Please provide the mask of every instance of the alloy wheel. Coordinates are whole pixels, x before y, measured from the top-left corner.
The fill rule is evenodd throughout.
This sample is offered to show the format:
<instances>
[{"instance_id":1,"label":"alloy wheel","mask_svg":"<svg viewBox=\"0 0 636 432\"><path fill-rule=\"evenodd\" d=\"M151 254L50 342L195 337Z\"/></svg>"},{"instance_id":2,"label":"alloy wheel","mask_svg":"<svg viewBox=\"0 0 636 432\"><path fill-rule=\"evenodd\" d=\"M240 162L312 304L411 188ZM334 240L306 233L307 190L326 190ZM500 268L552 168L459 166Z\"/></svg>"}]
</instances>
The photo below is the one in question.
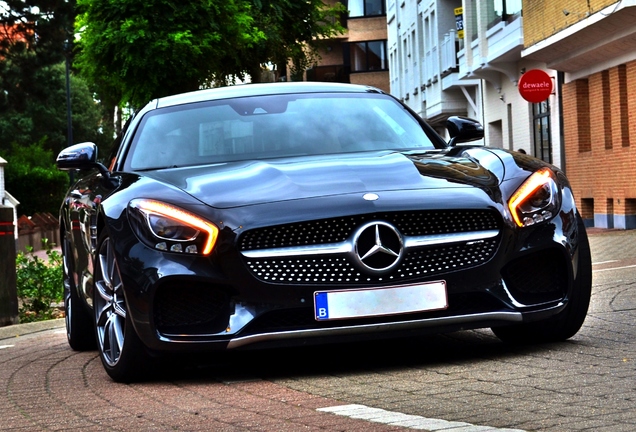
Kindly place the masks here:
<instances>
[{"instance_id":1,"label":"alloy wheel","mask_svg":"<svg viewBox=\"0 0 636 432\"><path fill-rule=\"evenodd\" d=\"M97 336L100 352L105 363L110 366L114 366L118 363L124 347L126 324L126 305L121 277L110 241L107 237L101 244L98 255L98 268L96 272L95 293L95 309Z\"/></svg>"}]
</instances>

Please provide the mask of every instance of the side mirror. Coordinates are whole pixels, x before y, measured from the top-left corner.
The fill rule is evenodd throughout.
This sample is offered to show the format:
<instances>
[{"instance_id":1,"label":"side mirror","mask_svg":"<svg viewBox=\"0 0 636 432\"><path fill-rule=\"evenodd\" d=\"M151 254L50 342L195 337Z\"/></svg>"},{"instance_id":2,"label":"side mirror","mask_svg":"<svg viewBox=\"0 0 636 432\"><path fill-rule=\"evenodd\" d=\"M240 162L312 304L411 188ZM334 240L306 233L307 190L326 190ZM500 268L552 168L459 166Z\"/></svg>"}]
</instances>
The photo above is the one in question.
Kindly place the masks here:
<instances>
[{"instance_id":1,"label":"side mirror","mask_svg":"<svg viewBox=\"0 0 636 432\"><path fill-rule=\"evenodd\" d=\"M446 124L447 129L451 138L449 142L449 146L454 146L459 143L474 141L484 137L484 133L483 126L475 120L469 118L457 116L452 116L447 119Z\"/></svg>"},{"instance_id":2,"label":"side mirror","mask_svg":"<svg viewBox=\"0 0 636 432\"><path fill-rule=\"evenodd\" d=\"M102 174L105 184L111 187L116 187L114 179L111 179L110 172L104 165L97 161L97 154L98 150L96 144L89 142L85 142L68 147L60 152L56 160L57 168L63 171L78 170L84 170L97 169Z\"/></svg>"},{"instance_id":3,"label":"side mirror","mask_svg":"<svg viewBox=\"0 0 636 432\"><path fill-rule=\"evenodd\" d=\"M78 170L86 170L95 168L97 164L97 146L93 143L89 142L85 142L68 147L60 152L56 160L57 168L64 171L80 169Z\"/></svg>"}]
</instances>

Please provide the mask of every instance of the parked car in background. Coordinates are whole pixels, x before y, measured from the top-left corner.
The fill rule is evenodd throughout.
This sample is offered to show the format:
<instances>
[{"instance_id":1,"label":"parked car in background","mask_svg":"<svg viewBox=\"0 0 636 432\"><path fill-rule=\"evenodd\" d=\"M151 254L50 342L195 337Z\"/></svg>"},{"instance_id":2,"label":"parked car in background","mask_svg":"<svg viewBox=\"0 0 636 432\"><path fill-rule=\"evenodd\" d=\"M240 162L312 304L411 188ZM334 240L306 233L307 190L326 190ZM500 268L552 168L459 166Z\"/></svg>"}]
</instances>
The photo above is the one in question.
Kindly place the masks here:
<instances>
[{"instance_id":1,"label":"parked car in background","mask_svg":"<svg viewBox=\"0 0 636 432\"><path fill-rule=\"evenodd\" d=\"M117 382L137 379L154 356L164 353L246 349L402 336L489 327L504 341L550 341L567 339L577 333L585 318L591 294L591 260L587 235L565 175L558 169L526 154L470 144L484 135L481 125L467 118L448 118L450 143L441 138L425 122L392 96L366 86L313 83L246 84L155 99L131 118L107 166L99 162L95 144L81 143L63 150L57 158L58 169L83 171L60 207L60 225L65 268L65 299L68 341L74 350L98 348L105 370Z\"/></svg>"}]
</instances>

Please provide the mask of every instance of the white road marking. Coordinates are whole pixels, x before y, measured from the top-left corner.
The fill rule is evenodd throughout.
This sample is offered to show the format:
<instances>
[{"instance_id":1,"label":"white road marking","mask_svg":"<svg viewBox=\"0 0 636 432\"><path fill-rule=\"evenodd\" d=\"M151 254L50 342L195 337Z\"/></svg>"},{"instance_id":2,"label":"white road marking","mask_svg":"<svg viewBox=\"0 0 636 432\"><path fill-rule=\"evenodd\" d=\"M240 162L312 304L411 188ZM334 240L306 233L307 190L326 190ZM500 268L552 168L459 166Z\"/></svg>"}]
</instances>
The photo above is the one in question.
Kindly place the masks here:
<instances>
[{"instance_id":1,"label":"white road marking","mask_svg":"<svg viewBox=\"0 0 636 432\"><path fill-rule=\"evenodd\" d=\"M14 345L0 345L0 349L4 349L14 347Z\"/></svg>"},{"instance_id":2,"label":"white road marking","mask_svg":"<svg viewBox=\"0 0 636 432\"><path fill-rule=\"evenodd\" d=\"M593 262L592 265L598 265L610 263L619 261L617 260L607 260L609 261Z\"/></svg>"},{"instance_id":3,"label":"white road marking","mask_svg":"<svg viewBox=\"0 0 636 432\"><path fill-rule=\"evenodd\" d=\"M636 266L636 265L631 265L627 266L615 267L603 269L593 270L593 272L601 272L605 271L618 270L631 268L635 268Z\"/></svg>"},{"instance_id":4,"label":"white road marking","mask_svg":"<svg viewBox=\"0 0 636 432\"><path fill-rule=\"evenodd\" d=\"M481 426L463 422L455 422L438 419L427 418L415 415L411 415L374 408L356 404L336 406L316 409L318 411L325 412L348 417L358 419L395 426L399 426L418 430L422 430L446 432L527 432L520 429L500 428L485 426Z\"/></svg>"}]
</instances>

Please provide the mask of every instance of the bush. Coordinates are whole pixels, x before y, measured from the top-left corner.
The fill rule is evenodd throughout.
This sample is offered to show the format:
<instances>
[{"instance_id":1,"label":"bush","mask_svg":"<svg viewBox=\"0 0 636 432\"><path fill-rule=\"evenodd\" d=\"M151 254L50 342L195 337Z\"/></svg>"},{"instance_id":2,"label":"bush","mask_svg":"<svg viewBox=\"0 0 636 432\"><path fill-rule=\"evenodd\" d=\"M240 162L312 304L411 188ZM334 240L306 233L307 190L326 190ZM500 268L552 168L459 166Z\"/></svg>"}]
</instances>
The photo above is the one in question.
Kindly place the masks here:
<instances>
[{"instance_id":1,"label":"bush","mask_svg":"<svg viewBox=\"0 0 636 432\"><path fill-rule=\"evenodd\" d=\"M48 259L48 261L40 258L33 253L33 249L29 247L27 253L18 253L16 258L17 288L19 303L19 314L20 322L26 322L39 321L57 318L58 309L50 306L54 303L59 303L63 301L63 271L61 254L54 250L45 238L43 241Z\"/></svg>"},{"instance_id":2,"label":"bush","mask_svg":"<svg viewBox=\"0 0 636 432\"><path fill-rule=\"evenodd\" d=\"M31 215L38 213L48 212L52 214L57 214L69 185L69 178L67 173L58 170L54 164L54 157L51 151L44 150L42 142L25 147L13 146L10 154L4 157L8 162L5 168L5 187L20 203L18 209L20 214Z\"/></svg>"}]
</instances>

